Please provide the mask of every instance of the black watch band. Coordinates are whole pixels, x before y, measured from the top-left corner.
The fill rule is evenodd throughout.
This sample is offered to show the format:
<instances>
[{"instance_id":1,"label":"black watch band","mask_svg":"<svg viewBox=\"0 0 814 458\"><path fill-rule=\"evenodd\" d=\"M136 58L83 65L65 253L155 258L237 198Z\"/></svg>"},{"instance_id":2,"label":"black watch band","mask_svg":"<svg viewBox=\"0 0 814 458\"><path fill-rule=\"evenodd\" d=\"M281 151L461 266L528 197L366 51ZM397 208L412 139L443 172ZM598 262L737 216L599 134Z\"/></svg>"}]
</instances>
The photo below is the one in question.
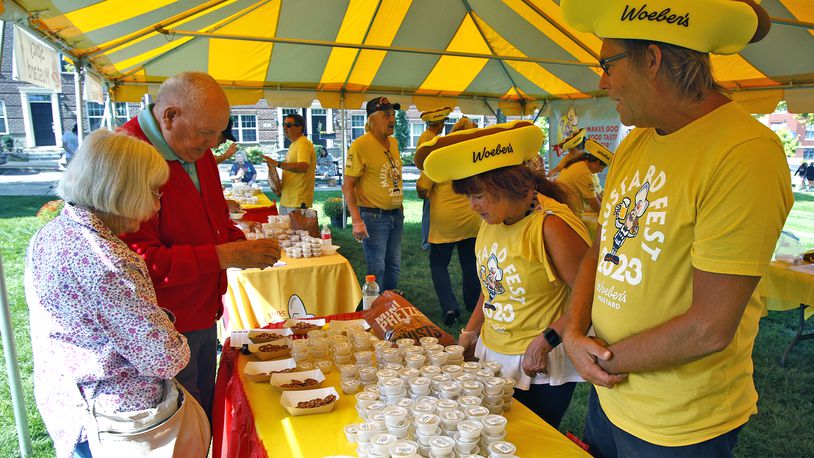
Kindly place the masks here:
<instances>
[{"instance_id":1,"label":"black watch band","mask_svg":"<svg viewBox=\"0 0 814 458\"><path fill-rule=\"evenodd\" d=\"M547 328L543 333L544 337L548 343L552 348L556 348L561 342L561 338L557 331L551 328Z\"/></svg>"}]
</instances>

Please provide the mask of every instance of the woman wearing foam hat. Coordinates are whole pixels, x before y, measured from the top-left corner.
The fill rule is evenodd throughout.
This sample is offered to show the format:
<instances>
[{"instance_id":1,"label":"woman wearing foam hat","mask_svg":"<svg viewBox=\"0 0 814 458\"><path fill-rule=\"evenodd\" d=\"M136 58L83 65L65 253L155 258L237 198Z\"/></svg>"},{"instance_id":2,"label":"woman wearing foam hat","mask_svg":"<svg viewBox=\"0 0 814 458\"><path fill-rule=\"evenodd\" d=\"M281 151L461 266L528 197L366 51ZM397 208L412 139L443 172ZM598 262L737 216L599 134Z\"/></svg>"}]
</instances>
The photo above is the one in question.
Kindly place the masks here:
<instances>
[{"instance_id":1,"label":"woman wearing foam hat","mask_svg":"<svg viewBox=\"0 0 814 458\"><path fill-rule=\"evenodd\" d=\"M574 131L561 142L555 146L555 150L562 151L566 151L567 153L549 173L549 177L555 177L559 175L563 169L584 153L582 146L584 144L586 137L586 131L583 127Z\"/></svg>"},{"instance_id":2,"label":"woman wearing foam hat","mask_svg":"<svg viewBox=\"0 0 814 458\"><path fill-rule=\"evenodd\" d=\"M598 60L603 72L598 84L616 104L622 123L636 126L617 148L607 177L599 221L602 231L582 262L573 292L563 341L574 365L596 387L590 392L584 439L594 456L731 457L740 430L757 410L751 354L764 306L754 289L765 272L793 200L786 160L779 138L728 97L728 92L713 77L709 53L731 54L762 38L768 30L768 14L752 1L716 0L630 2L622 0L561 0L563 18L578 31L593 33L603 39ZM585 336L592 324L598 339Z\"/></svg>"},{"instance_id":3,"label":"woman wearing foam hat","mask_svg":"<svg viewBox=\"0 0 814 458\"><path fill-rule=\"evenodd\" d=\"M600 209L602 197L601 188L597 174L602 172L610 163L612 156L612 152L594 140L588 138L584 143L582 152L573 159L561 172L556 181L568 194L569 207L574 211L575 215L583 221L588 229L592 239L596 236L596 216Z\"/></svg>"},{"instance_id":4,"label":"woman wearing foam hat","mask_svg":"<svg viewBox=\"0 0 814 458\"><path fill-rule=\"evenodd\" d=\"M485 128L455 132L420 146L415 155L416 164L434 182L452 181L453 190L468 197L471 209L484 219L474 244L482 293L474 312L461 334L458 342L482 361L501 361L503 375L517 379L515 398L557 428L572 396L576 381L580 380L559 343L559 334L564 326L563 319L572 283L589 240L586 229L563 202L564 195L559 187L527 168L523 163L536 156L543 139L541 130L526 120Z\"/></svg>"}]
</instances>

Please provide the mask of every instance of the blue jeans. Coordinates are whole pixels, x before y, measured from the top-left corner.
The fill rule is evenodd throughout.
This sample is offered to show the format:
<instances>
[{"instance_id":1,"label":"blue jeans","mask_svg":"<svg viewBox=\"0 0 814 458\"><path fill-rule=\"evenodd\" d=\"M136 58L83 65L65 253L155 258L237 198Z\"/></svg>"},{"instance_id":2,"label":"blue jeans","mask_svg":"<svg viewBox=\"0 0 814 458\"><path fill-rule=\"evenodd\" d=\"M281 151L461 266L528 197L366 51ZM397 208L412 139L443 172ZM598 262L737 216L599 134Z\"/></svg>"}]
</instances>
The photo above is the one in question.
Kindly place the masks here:
<instances>
[{"instance_id":1,"label":"blue jeans","mask_svg":"<svg viewBox=\"0 0 814 458\"><path fill-rule=\"evenodd\" d=\"M732 452L737 443L738 434L743 426L738 427L729 432L703 442L685 446L669 447L652 444L630 434L615 426L607 417L601 407L595 389L591 387L588 400L588 409L585 429L584 440L590 447L589 452L597 458L637 457L682 458L727 458L732 456Z\"/></svg>"},{"instance_id":2,"label":"blue jeans","mask_svg":"<svg viewBox=\"0 0 814 458\"><path fill-rule=\"evenodd\" d=\"M360 208L361 217L366 227L369 237L362 242L368 275L375 275L381 291L396 289L400 271L402 238L404 217L403 210L398 210L392 213L382 213Z\"/></svg>"},{"instance_id":3,"label":"blue jeans","mask_svg":"<svg viewBox=\"0 0 814 458\"><path fill-rule=\"evenodd\" d=\"M86 441L76 444L73 454L73 458L93 458L89 448L89 443L86 439Z\"/></svg>"},{"instance_id":4,"label":"blue jeans","mask_svg":"<svg viewBox=\"0 0 814 458\"><path fill-rule=\"evenodd\" d=\"M481 293L480 283L477 272L475 250L475 237L451 243L430 244L429 259L432 279L439 302L443 312L459 312L460 308L453 291L448 267L450 262L453 250L457 247L459 261L462 273L463 295L463 301L468 311L473 311Z\"/></svg>"}]
</instances>

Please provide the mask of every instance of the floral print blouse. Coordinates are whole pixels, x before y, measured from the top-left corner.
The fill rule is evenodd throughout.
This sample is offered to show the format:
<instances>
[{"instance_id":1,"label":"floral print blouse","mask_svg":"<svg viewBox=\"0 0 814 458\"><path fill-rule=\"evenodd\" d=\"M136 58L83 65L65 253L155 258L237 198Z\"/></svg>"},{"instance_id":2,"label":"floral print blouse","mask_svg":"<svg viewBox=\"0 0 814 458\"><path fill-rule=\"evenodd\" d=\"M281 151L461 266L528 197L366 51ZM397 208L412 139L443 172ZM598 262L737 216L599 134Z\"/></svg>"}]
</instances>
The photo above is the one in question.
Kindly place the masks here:
<instances>
[{"instance_id":1,"label":"floral print blouse","mask_svg":"<svg viewBox=\"0 0 814 458\"><path fill-rule=\"evenodd\" d=\"M76 444L85 440L86 403L96 403L96 410L104 412L122 412L154 408L163 396L162 379L172 379L188 363L190 352L185 337L178 333L163 310L158 307L154 290L144 261L127 247L100 219L87 210L68 204L59 216L44 226L30 241L25 274L25 287L29 311L34 364L34 379L36 403L60 457L71 456Z\"/></svg>"}]
</instances>

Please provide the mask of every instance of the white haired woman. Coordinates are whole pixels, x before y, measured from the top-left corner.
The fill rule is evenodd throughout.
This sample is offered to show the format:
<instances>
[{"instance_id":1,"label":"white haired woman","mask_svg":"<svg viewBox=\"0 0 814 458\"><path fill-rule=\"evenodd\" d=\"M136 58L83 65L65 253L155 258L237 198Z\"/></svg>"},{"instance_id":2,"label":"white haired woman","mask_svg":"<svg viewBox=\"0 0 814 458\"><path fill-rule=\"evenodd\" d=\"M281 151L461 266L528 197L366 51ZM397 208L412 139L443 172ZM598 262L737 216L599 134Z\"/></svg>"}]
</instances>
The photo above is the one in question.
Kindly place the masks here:
<instances>
[{"instance_id":1,"label":"white haired woman","mask_svg":"<svg viewBox=\"0 0 814 458\"><path fill-rule=\"evenodd\" d=\"M59 457L132 456L206 456L210 435L208 420L199 405L173 378L187 363L191 354L185 338L175 330L168 315L157 306L155 293L144 261L115 235L136 230L159 210L160 188L170 176L166 161L148 143L100 129L89 135L66 170L56 192L67 202L61 214L38 231L30 242L25 273L26 294L29 307L34 364L36 402Z\"/></svg>"}]
</instances>

